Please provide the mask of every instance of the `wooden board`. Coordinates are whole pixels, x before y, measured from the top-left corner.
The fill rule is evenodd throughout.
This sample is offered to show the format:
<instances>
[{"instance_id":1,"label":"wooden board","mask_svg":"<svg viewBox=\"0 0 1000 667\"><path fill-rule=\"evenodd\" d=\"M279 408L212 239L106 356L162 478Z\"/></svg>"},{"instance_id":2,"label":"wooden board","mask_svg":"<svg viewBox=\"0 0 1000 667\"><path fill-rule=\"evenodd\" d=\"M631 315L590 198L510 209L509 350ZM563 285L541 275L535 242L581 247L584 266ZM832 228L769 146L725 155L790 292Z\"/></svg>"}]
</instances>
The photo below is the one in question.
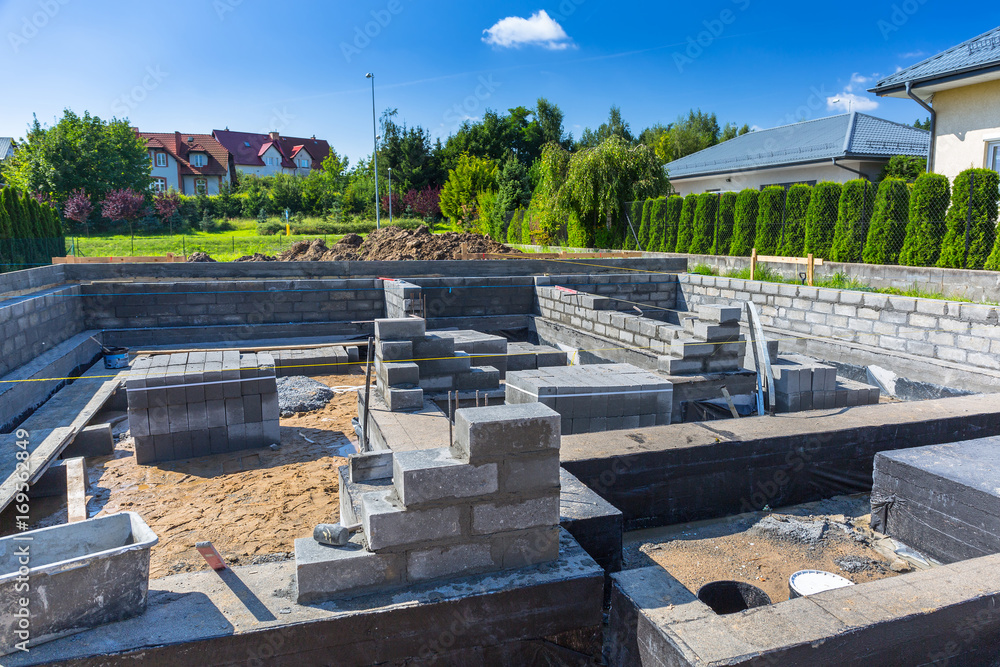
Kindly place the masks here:
<instances>
[{"instance_id":1,"label":"wooden board","mask_svg":"<svg viewBox=\"0 0 1000 667\"><path fill-rule=\"evenodd\" d=\"M457 258L461 260L496 260L519 259L548 260L567 259L623 259L642 258L644 254L639 252L599 253L567 253L534 253L512 254L478 253L460 253Z\"/></svg>"},{"instance_id":2,"label":"wooden board","mask_svg":"<svg viewBox=\"0 0 1000 667\"><path fill-rule=\"evenodd\" d=\"M94 264L137 263L168 263L187 262L187 257L180 255L176 255L168 253L164 256L130 257L78 257L74 256L58 257L52 257L52 264Z\"/></svg>"},{"instance_id":3,"label":"wooden board","mask_svg":"<svg viewBox=\"0 0 1000 667\"><path fill-rule=\"evenodd\" d=\"M67 493L68 523L84 521L88 518L87 511L87 480L84 457L79 457L65 460L66 471Z\"/></svg>"}]
</instances>

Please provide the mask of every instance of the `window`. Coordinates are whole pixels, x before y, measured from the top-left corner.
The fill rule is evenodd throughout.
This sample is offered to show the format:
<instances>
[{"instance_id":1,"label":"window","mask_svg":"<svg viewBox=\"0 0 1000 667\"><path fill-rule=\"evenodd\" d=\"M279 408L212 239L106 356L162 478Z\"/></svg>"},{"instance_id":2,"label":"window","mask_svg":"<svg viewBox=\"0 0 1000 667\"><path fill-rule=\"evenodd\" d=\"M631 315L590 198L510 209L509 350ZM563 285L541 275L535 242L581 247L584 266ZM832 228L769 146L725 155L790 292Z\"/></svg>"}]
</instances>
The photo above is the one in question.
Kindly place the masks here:
<instances>
[{"instance_id":1,"label":"window","mask_svg":"<svg viewBox=\"0 0 1000 667\"><path fill-rule=\"evenodd\" d=\"M990 142L987 145L987 168L991 169L995 171L1000 171L1000 141Z\"/></svg>"},{"instance_id":2,"label":"window","mask_svg":"<svg viewBox=\"0 0 1000 667\"><path fill-rule=\"evenodd\" d=\"M200 168L200 167L204 167L207 163L207 159L204 154L196 153L191 154L191 162L192 166Z\"/></svg>"},{"instance_id":3,"label":"window","mask_svg":"<svg viewBox=\"0 0 1000 667\"><path fill-rule=\"evenodd\" d=\"M310 164L308 159L300 159L299 162L299 167L304 168L309 168Z\"/></svg>"},{"instance_id":4,"label":"window","mask_svg":"<svg viewBox=\"0 0 1000 667\"><path fill-rule=\"evenodd\" d=\"M195 179L195 193L200 195L201 194L207 194L207 179L201 178Z\"/></svg>"},{"instance_id":5,"label":"window","mask_svg":"<svg viewBox=\"0 0 1000 667\"><path fill-rule=\"evenodd\" d=\"M167 182L165 178L159 177L154 177L153 182L151 186L154 192L165 192L167 189Z\"/></svg>"},{"instance_id":6,"label":"window","mask_svg":"<svg viewBox=\"0 0 1000 667\"><path fill-rule=\"evenodd\" d=\"M167 167L167 157L166 153L162 152L156 152L156 167Z\"/></svg>"}]
</instances>

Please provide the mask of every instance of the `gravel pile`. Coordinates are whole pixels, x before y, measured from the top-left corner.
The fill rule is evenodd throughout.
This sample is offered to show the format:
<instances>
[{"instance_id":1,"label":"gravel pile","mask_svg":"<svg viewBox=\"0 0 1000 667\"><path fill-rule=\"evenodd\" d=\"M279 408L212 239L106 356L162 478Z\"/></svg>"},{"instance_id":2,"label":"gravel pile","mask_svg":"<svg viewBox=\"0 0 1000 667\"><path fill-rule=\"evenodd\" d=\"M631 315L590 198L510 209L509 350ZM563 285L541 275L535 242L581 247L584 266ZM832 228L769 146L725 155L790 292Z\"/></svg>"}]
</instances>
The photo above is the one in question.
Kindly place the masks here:
<instances>
[{"instance_id":1,"label":"gravel pile","mask_svg":"<svg viewBox=\"0 0 1000 667\"><path fill-rule=\"evenodd\" d=\"M280 416L286 418L298 413L305 413L323 409L335 395L329 387L315 380L305 377L279 377L277 382Z\"/></svg>"},{"instance_id":2,"label":"gravel pile","mask_svg":"<svg viewBox=\"0 0 1000 667\"><path fill-rule=\"evenodd\" d=\"M775 516L771 515L764 518L751 528L748 533L771 537L806 544L817 544L822 538L826 529L827 525L825 520L813 521L802 520L788 516Z\"/></svg>"}]
</instances>

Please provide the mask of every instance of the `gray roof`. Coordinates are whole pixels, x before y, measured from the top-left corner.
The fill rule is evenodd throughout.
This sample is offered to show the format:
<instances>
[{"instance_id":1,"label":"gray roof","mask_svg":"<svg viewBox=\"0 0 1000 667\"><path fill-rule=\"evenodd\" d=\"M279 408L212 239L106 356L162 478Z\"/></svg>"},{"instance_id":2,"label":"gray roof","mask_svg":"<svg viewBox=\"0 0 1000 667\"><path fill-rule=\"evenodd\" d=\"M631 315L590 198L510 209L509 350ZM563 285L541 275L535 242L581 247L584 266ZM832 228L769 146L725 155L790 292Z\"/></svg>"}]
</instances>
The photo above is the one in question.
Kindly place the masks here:
<instances>
[{"instance_id":1,"label":"gray roof","mask_svg":"<svg viewBox=\"0 0 1000 667\"><path fill-rule=\"evenodd\" d=\"M0 161L6 158L14 142L12 137L0 137Z\"/></svg>"},{"instance_id":2,"label":"gray roof","mask_svg":"<svg viewBox=\"0 0 1000 667\"><path fill-rule=\"evenodd\" d=\"M1000 66L1000 26L925 60L882 79L869 91L880 94L904 87L908 81L916 84L944 78L973 74L982 70Z\"/></svg>"},{"instance_id":3,"label":"gray roof","mask_svg":"<svg viewBox=\"0 0 1000 667\"><path fill-rule=\"evenodd\" d=\"M671 179L759 169L830 160L834 158L885 158L897 155L927 156L930 143L930 132L855 112L846 114L749 133L669 163L665 167Z\"/></svg>"}]
</instances>

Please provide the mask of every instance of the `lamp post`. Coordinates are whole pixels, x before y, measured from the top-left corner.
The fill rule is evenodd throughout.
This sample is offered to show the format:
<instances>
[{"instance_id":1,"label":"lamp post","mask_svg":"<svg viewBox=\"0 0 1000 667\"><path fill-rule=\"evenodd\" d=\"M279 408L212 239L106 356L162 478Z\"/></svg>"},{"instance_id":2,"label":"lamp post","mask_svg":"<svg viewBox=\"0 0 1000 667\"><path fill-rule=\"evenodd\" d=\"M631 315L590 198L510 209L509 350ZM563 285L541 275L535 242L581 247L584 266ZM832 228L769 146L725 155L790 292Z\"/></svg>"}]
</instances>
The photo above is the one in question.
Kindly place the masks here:
<instances>
[{"instance_id":1,"label":"lamp post","mask_svg":"<svg viewBox=\"0 0 1000 667\"><path fill-rule=\"evenodd\" d=\"M366 78L371 79L372 83L372 100L373 122L374 151L373 155L374 159L375 180L376 192L376 219L377 229L380 229L380 202L378 173L377 150L378 142L375 97L374 78L374 74L370 72L366 74Z\"/></svg>"},{"instance_id":2,"label":"lamp post","mask_svg":"<svg viewBox=\"0 0 1000 667\"><path fill-rule=\"evenodd\" d=\"M392 198L391 177L392 171L391 166L388 170L388 189L389 205L390 227L392 224L393 219Z\"/></svg>"}]
</instances>

